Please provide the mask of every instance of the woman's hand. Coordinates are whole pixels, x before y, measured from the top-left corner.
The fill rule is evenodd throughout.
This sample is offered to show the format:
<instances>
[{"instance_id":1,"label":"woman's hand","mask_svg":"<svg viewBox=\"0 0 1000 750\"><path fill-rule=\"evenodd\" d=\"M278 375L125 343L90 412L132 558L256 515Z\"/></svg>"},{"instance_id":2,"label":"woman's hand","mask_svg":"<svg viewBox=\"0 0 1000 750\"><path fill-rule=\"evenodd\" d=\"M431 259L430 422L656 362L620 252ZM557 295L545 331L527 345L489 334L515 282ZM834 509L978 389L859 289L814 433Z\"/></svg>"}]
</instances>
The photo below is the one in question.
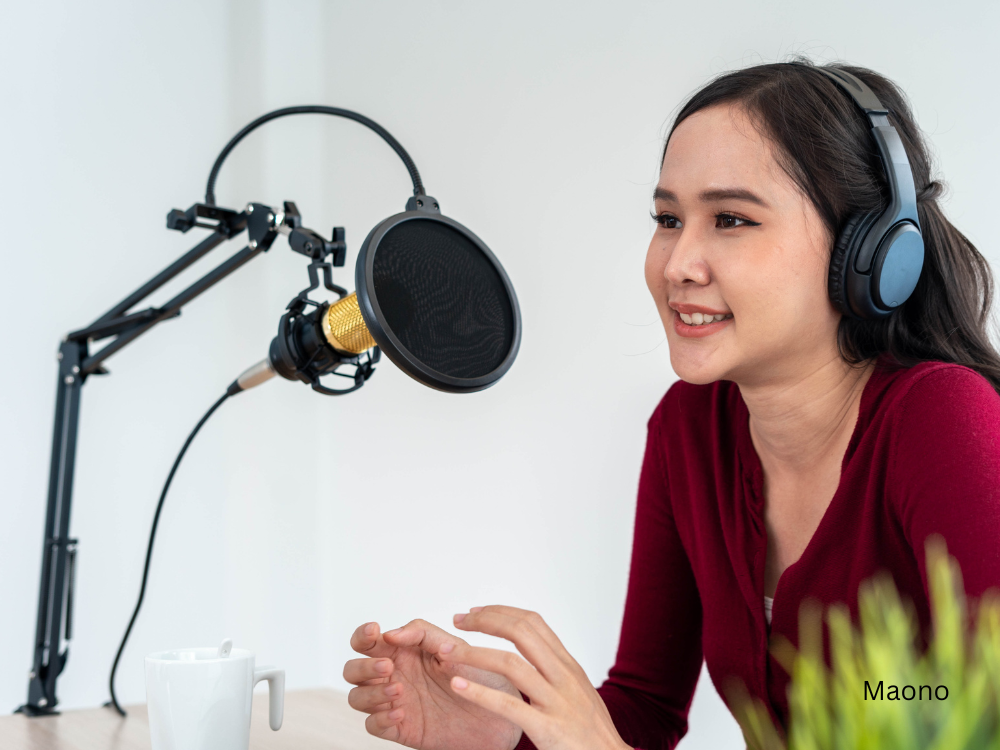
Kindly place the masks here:
<instances>
[{"instance_id":1,"label":"woman's hand","mask_svg":"<svg viewBox=\"0 0 1000 750\"><path fill-rule=\"evenodd\" d=\"M351 637L351 648L367 657L347 661L344 670L344 679L357 686L349 692L349 705L369 714L365 722L369 734L422 750L513 750L523 733L517 725L466 699L463 692L451 690L450 681L456 676L496 693L523 702L517 690L503 676L452 661L443 663L437 654L444 646L468 647L464 640L422 620L414 620L403 627L380 635L378 623L368 623L358 628Z\"/></svg>"},{"instance_id":2,"label":"woman's hand","mask_svg":"<svg viewBox=\"0 0 1000 750\"><path fill-rule=\"evenodd\" d=\"M627 746L618 733L603 701L578 663L574 660L554 633L537 613L510 607L496 605L472 608L469 614L455 615L455 626L463 630L481 632L507 639L513 643L522 656L506 651L471 646L461 641L443 643L438 650L438 658L445 664L463 664L503 675L531 700L530 706L510 691L496 690L457 675L451 678L452 690L477 706L520 726L540 750L626 750Z\"/></svg>"}]
</instances>

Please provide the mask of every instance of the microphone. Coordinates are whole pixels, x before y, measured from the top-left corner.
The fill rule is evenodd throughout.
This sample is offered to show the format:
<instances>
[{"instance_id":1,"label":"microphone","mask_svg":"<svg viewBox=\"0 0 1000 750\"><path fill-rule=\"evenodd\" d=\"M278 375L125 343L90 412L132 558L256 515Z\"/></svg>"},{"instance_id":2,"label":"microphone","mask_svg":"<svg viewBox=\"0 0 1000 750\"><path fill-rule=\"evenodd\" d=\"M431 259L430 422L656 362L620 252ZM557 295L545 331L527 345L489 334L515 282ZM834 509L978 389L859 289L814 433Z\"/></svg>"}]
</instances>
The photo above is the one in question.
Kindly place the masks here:
<instances>
[{"instance_id":1,"label":"microphone","mask_svg":"<svg viewBox=\"0 0 1000 750\"><path fill-rule=\"evenodd\" d=\"M279 334L272 340L267 357L244 371L227 389L229 395L257 386L278 375L290 380L302 380L308 383L313 382L313 377L333 372L340 365L355 359L360 355L377 346L360 313L356 292L334 303L321 306L311 313L291 318L291 314L286 314L279 325Z\"/></svg>"},{"instance_id":2,"label":"microphone","mask_svg":"<svg viewBox=\"0 0 1000 750\"><path fill-rule=\"evenodd\" d=\"M310 268L313 285L294 299L281 319L267 357L241 374L229 387L230 395L256 386L278 375L289 380L298 380L327 395L340 395L360 388L373 372L382 352L403 371L420 383L444 392L463 393L478 391L492 386L509 370L519 349L521 333L520 306L505 270L483 241L463 225L441 214L437 199L421 194L409 198L405 211L388 218L371 230L359 251L355 271L356 291L331 304L312 302L305 294L318 285L318 275ZM355 379L353 387L333 390L318 381L327 373ZM355 367L352 376L336 372L342 364ZM327 280L326 287L344 292Z\"/></svg>"}]
</instances>

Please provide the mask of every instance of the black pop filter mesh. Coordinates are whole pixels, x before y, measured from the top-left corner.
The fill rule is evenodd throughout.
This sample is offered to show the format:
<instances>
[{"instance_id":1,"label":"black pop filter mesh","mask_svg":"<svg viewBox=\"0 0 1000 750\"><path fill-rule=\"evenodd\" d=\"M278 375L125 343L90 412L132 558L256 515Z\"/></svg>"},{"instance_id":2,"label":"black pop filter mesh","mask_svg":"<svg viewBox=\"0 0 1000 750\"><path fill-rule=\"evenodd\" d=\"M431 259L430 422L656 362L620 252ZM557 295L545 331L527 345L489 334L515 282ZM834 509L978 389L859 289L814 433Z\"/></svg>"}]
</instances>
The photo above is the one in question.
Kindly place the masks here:
<instances>
[{"instance_id":1,"label":"black pop filter mesh","mask_svg":"<svg viewBox=\"0 0 1000 750\"><path fill-rule=\"evenodd\" d=\"M379 242L372 266L372 279L378 304L389 328L404 346L426 366L454 378L475 378L487 375L500 366L510 350L514 335L514 315L504 282L494 266L472 241L456 230L438 221L414 219L393 226Z\"/></svg>"}]
</instances>

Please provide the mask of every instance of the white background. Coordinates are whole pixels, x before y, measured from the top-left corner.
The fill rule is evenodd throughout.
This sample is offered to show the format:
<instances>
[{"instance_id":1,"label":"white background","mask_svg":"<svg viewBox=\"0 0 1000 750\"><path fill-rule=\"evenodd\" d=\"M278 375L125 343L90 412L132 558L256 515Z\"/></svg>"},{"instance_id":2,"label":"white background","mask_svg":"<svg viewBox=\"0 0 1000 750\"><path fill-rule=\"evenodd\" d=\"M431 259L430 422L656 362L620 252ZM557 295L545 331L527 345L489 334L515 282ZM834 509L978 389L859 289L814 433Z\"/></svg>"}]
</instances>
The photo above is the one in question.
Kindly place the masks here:
<instances>
[{"instance_id":1,"label":"white background","mask_svg":"<svg viewBox=\"0 0 1000 750\"><path fill-rule=\"evenodd\" d=\"M647 417L675 376L642 271L659 150L669 120L684 97L721 71L797 53L867 65L893 78L907 91L936 151L949 215L997 267L995 232L998 104L994 75L998 5L986 2L540 3L221 1L155 3L4 1L0 202L4 211L0 301L7 364L0 372L3 411L0 423L0 710L11 710L24 701L34 628L58 342L63 333L88 323L204 236L166 231L165 213L202 199L208 169L224 142L251 118L280 105L323 103L359 110L386 126L408 148L445 212L478 233L503 261L519 296L525 326L520 356L500 385L479 394L455 397L421 387L386 362L363 390L344 399L321 398L303 385L277 380L224 405L199 436L177 477L162 518L146 604L119 670L119 695L125 703L143 701L142 655L167 647L216 644L224 635L287 670L289 688L338 686L354 627L375 619L388 630L419 616L450 628L451 614L491 602L539 610L598 685L614 661L627 579L636 486ZM59 687L63 708L95 706L107 699L107 672L135 600L152 511L169 466L189 429L239 371L263 357L285 303L306 283L305 262L280 239L272 249L108 362L111 377L90 379L84 391L71 533L80 539L75 641ZM224 166L217 193L221 205L296 200L308 225L327 234L334 224L347 227L348 265L337 278L350 288L359 242L379 220L402 209L410 189L403 165L376 136L352 122L312 116L279 120L247 139ZM739 731L703 673L692 710L687 748L742 747ZM189 281L238 247L234 242L181 278ZM182 287L175 284L152 299L157 304Z\"/></svg>"}]
</instances>

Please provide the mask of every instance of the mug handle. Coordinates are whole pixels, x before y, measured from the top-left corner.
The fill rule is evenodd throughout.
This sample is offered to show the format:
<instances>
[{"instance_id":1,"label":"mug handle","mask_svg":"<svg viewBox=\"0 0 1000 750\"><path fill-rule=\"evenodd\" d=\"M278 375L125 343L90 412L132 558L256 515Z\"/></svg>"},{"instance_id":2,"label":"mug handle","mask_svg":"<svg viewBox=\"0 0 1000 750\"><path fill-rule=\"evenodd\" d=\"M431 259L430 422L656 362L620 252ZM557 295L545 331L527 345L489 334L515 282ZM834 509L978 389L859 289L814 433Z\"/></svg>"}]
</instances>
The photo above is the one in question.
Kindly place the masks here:
<instances>
[{"instance_id":1,"label":"mug handle","mask_svg":"<svg viewBox=\"0 0 1000 750\"><path fill-rule=\"evenodd\" d=\"M268 683L269 701L269 724L272 731L280 730L283 720L284 687L285 681L285 670L271 667L261 667L254 670L254 686L265 679Z\"/></svg>"}]
</instances>

